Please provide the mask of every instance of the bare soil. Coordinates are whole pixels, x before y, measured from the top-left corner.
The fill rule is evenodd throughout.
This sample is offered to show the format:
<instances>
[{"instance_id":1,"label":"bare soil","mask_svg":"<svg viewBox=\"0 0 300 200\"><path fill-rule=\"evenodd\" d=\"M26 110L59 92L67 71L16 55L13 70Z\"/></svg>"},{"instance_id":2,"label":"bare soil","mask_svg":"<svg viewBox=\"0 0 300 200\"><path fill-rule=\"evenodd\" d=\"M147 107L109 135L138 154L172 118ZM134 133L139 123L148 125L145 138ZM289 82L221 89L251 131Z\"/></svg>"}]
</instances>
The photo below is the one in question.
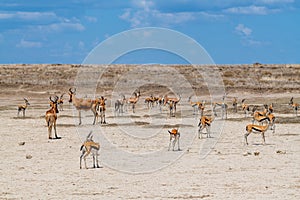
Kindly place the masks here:
<instances>
[{"instance_id":1,"label":"bare soil","mask_svg":"<svg viewBox=\"0 0 300 200\"><path fill-rule=\"evenodd\" d=\"M141 66L129 65L87 66L83 69L78 65L0 65L0 118L1 133L0 148L0 199L300 199L300 134L299 129L300 113L296 116L289 104L290 97L294 97L294 102L300 103L300 65L266 65L262 66L244 65L212 66ZM251 108L256 104L261 111L264 104L273 103L276 117L276 130L274 134L270 129L266 133L266 145L262 145L261 135L253 134L248 137L249 146L244 143L245 126L250 123L252 118L250 114L245 117L241 107L241 101L244 97ZM206 138L198 139L197 130L199 114L194 114L188 99L206 101L205 115L212 115L211 102L222 101L223 89L227 94L225 101L228 105L228 119L221 120L219 109L212 125L212 138ZM106 124L92 125L93 116L91 111L82 112L82 125L78 125L78 114L73 105L68 102L69 98L68 91L69 87L76 87L78 96L85 98L94 98L102 95L107 98ZM49 107L49 96L64 94L64 110L58 113L57 130L61 139L49 140L44 116ZM92 169L92 157L87 158L88 169L79 169L80 147L87 134L93 130L94 140L100 142L101 148L99 157L101 168ZM148 109L144 102L145 97L152 95L161 96L165 95L181 97L175 117L170 117L166 106L160 111L158 106ZM123 114L117 115L114 111L115 100L123 93L128 99L136 90L140 90L141 94L134 114L130 107ZM169 139L168 130L178 126L181 134L181 151L168 151ZM210 82L201 73L212 69L222 77L211 88L218 88L221 92L214 95L210 95L209 86ZM17 105L24 103L24 97L30 101L25 117L17 116ZM232 103L233 96L238 98L238 113L233 112ZM224 82L224 87L218 86L219 81ZM171 68L166 71L161 68Z\"/></svg>"}]
</instances>

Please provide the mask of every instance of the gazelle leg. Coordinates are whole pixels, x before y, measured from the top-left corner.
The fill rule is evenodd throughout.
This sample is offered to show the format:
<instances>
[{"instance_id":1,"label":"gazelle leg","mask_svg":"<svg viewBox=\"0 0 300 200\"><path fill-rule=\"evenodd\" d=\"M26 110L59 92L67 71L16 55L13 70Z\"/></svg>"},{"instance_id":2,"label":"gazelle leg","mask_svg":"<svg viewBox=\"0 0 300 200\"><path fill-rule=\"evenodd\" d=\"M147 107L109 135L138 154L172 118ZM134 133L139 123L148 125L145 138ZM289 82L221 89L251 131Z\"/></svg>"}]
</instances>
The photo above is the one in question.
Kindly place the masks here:
<instances>
[{"instance_id":1,"label":"gazelle leg","mask_svg":"<svg viewBox=\"0 0 300 200\"><path fill-rule=\"evenodd\" d=\"M105 115L105 111L103 111L103 124L106 124Z\"/></svg>"},{"instance_id":2,"label":"gazelle leg","mask_svg":"<svg viewBox=\"0 0 300 200\"><path fill-rule=\"evenodd\" d=\"M263 144L267 144L265 142L265 135L263 131L262 134Z\"/></svg>"},{"instance_id":3,"label":"gazelle leg","mask_svg":"<svg viewBox=\"0 0 300 200\"><path fill-rule=\"evenodd\" d=\"M178 146L178 151L180 151L180 147L179 136L177 140Z\"/></svg>"},{"instance_id":4,"label":"gazelle leg","mask_svg":"<svg viewBox=\"0 0 300 200\"><path fill-rule=\"evenodd\" d=\"M92 109L93 115L94 113L94 119L93 124L94 126L96 122L96 118L98 118L98 115L97 110Z\"/></svg>"},{"instance_id":5,"label":"gazelle leg","mask_svg":"<svg viewBox=\"0 0 300 200\"><path fill-rule=\"evenodd\" d=\"M51 135L52 129L52 124L48 126L48 138L51 139L52 139Z\"/></svg>"},{"instance_id":6,"label":"gazelle leg","mask_svg":"<svg viewBox=\"0 0 300 200\"><path fill-rule=\"evenodd\" d=\"M84 153L82 153L80 157L80 169L82 169L82 159L84 155Z\"/></svg>"},{"instance_id":7,"label":"gazelle leg","mask_svg":"<svg viewBox=\"0 0 300 200\"><path fill-rule=\"evenodd\" d=\"M246 144L248 145L248 143L247 138L250 133L247 132L244 136Z\"/></svg>"},{"instance_id":8,"label":"gazelle leg","mask_svg":"<svg viewBox=\"0 0 300 200\"><path fill-rule=\"evenodd\" d=\"M92 158L93 156L93 168L96 168L95 161L95 154L93 154Z\"/></svg>"},{"instance_id":9,"label":"gazelle leg","mask_svg":"<svg viewBox=\"0 0 300 200\"><path fill-rule=\"evenodd\" d=\"M78 113L79 111L79 125L81 125L81 111L79 109Z\"/></svg>"},{"instance_id":10,"label":"gazelle leg","mask_svg":"<svg viewBox=\"0 0 300 200\"><path fill-rule=\"evenodd\" d=\"M54 126L55 138L58 138L56 128L56 122L54 122Z\"/></svg>"},{"instance_id":11,"label":"gazelle leg","mask_svg":"<svg viewBox=\"0 0 300 200\"><path fill-rule=\"evenodd\" d=\"M96 167L99 168L100 168L98 161L98 151L95 156L96 158Z\"/></svg>"},{"instance_id":12,"label":"gazelle leg","mask_svg":"<svg viewBox=\"0 0 300 200\"><path fill-rule=\"evenodd\" d=\"M206 128L207 134L207 138L210 138L210 127L208 125Z\"/></svg>"},{"instance_id":13,"label":"gazelle leg","mask_svg":"<svg viewBox=\"0 0 300 200\"><path fill-rule=\"evenodd\" d=\"M169 151L171 146L172 136L170 136L170 140L168 150Z\"/></svg>"}]
</instances>

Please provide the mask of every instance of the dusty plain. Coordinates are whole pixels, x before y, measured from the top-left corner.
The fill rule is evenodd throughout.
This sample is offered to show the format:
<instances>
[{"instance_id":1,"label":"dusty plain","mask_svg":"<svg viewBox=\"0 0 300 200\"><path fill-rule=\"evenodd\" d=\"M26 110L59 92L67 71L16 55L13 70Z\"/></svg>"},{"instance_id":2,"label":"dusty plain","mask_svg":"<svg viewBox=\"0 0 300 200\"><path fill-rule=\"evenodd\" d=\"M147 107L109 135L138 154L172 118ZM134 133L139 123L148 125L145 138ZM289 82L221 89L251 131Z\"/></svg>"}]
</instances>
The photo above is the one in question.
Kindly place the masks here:
<instances>
[{"instance_id":1,"label":"dusty plain","mask_svg":"<svg viewBox=\"0 0 300 200\"><path fill-rule=\"evenodd\" d=\"M0 124L1 128L0 153L0 199L220 199L300 199L300 112L297 117L289 105L290 98L294 97L294 103L300 103L300 65L260 65L186 66L137 66L113 65L107 66L49 65L20 65L0 65ZM262 104L274 104L274 113L276 117L276 130L274 134L270 129L266 133L266 145L262 145L261 135L252 135L248 136L249 146L244 143L245 126L251 122L251 115L244 116L240 103L243 98L252 107L257 104L262 111ZM222 101L223 89L227 94L225 101L228 105L228 118L221 120L219 109L212 125L212 138L197 139L198 113L194 114L188 99L206 101L205 115L212 115L211 102ZM91 111L82 112L83 124L78 126L78 114L73 105L68 102L69 98L68 91L69 87L77 87L78 96L85 98L94 98L102 95L107 97L106 124L92 125L93 116ZM101 143L100 158L100 168L93 169L91 156L87 160L88 169L79 169L80 146L91 129L95 139ZM44 117L49 107L49 96L64 94L64 110L58 113L57 131L61 139L51 140L47 139L47 129ZM163 107L161 112L157 105L149 110L143 100L151 94L155 96L181 96L175 117L168 116L168 108ZM140 90L141 94L134 114L130 108L122 114L114 114L114 103L122 92L128 99L135 90ZM179 127L181 134L181 151L168 151L169 137L168 131L173 127ZM207 82L200 73L212 69L222 77L214 82ZM26 110L26 117L17 116L17 105L24 103L24 96L31 103ZM238 113L233 112L232 101L235 96L238 100ZM220 91L212 97L209 92L209 85ZM218 87L219 80L224 83L224 87Z\"/></svg>"}]
</instances>

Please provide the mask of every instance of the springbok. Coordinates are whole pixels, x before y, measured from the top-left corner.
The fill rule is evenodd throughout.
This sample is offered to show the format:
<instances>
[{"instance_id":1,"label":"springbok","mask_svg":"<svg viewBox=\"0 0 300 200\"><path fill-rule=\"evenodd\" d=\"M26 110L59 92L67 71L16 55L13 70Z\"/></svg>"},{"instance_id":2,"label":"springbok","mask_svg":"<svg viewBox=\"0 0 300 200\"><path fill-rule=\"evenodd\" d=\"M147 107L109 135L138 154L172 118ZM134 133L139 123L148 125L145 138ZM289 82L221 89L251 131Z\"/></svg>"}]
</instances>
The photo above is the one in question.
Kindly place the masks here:
<instances>
[{"instance_id":1,"label":"springbok","mask_svg":"<svg viewBox=\"0 0 300 200\"><path fill-rule=\"evenodd\" d=\"M253 125L255 121L259 123L259 125L264 125L264 122L269 123L269 126L270 130L273 130L273 135L275 132L275 120L276 118L274 114L268 112L265 116L257 115L258 114L254 115L253 116L252 123Z\"/></svg>"},{"instance_id":2,"label":"springbok","mask_svg":"<svg viewBox=\"0 0 300 200\"><path fill-rule=\"evenodd\" d=\"M198 130L198 137L199 139L202 138L202 134L203 134L202 130L205 129L206 129L207 138L211 137L210 134L211 122L212 124L213 118L211 117L205 116L201 116L203 117L200 117L200 120L198 124L199 129Z\"/></svg>"},{"instance_id":3,"label":"springbok","mask_svg":"<svg viewBox=\"0 0 300 200\"><path fill-rule=\"evenodd\" d=\"M262 111L255 111L257 110L257 106L254 106L253 111L252 109L253 113L253 117L258 116L266 116L266 115L268 112L268 105L265 104L264 106L264 110Z\"/></svg>"},{"instance_id":4,"label":"springbok","mask_svg":"<svg viewBox=\"0 0 300 200\"><path fill-rule=\"evenodd\" d=\"M188 101L191 105L193 108L193 115L197 114L196 113L196 112L200 112L200 116L202 117L204 112L205 105L205 101L200 102L200 101L195 102L191 101L191 97L192 97L191 95L188 99Z\"/></svg>"},{"instance_id":5,"label":"springbok","mask_svg":"<svg viewBox=\"0 0 300 200\"><path fill-rule=\"evenodd\" d=\"M214 116L217 116L216 109L217 106L221 107L221 118L224 119L224 115L225 115L225 119L227 119L227 112L228 106L224 101L224 100L223 98L223 102L214 102L213 104L213 108Z\"/></svg>"},{"instance_id":6,"label":"springbok","mask_svg":"<svg viewBox=\"0 0 300 200\"><path fill-rule=\"evenodd\" d=\"M99 109L101 121L99 122L102 124L106 124L105 117L106 105L105 101L108 100L102 96L99 98Z\"/></svg>"},{"instance_id":7,"label":"springbok","mask_svg":"<svg viewBox=\"0 0 300 200\"><path fill-rule=\"evenodd\" d=\"M18 114L17 114L19 118L19 114L22 110L23 114L23 117L25 117L25 111L30 104L26 98L24 98L24 100L25 104L21 105L18 105Z\"/></svg>"},{"instance_id":8,"label":"springbok","mask_svg":"<svg viewBox=\"0 0 300 200\"><path fill-rule=\"evenodd\" d=\"M290 100L289 104L293 109L296 116L297 116L297 112L300 106L298 103L294 103L293 100L293 96Z\"/></svg>"},{"instance_id":9,"label":"springbok","mask_svg":"<svg viewBox=\"0 0 300 200\"><path fill-rule=\"evenodd\" d=\"M175 116L176 111L177 109L177 105L181 99L181 95L179 95L179 98L169 98L166 94L163 99L164 101L164 105L169 104L170 117L171 116ZM173 114L173 115L170 114L174 113Z\"/></svg>"},{"instance_id":10,"label":"springbok","mask_svg":"<svg viewBox=\"0 0 300 200\"><path fill-rule=\"evenodd\" d=\"M233 110L236 114L237 112L237 107L238 103L236 102L238 102L236 97L234 97L233 100L232 104L233 106Z\"/></svg>"},{"instance_id":11,"label":"springbok","mask_svg":"<svg viewBox=\"0 0 300 200\"><path fill-rule=\"evenodd\" d=\"M254 133L261 134L262 136L263 144L265 144L265 132L268 130L269 126L270 123L267 123L267 125L258 125L248 124L246 127L247 134L246 132L245 135L244 134L246 144L248 145L247 137L252 133Z\"/></svg>"},{"instance_id":12,"label":"springbok","mask_svg":"<svg viewBox=\"0 0 300 200\"><path fill-rule=\"evenodd\" d=\"M48 130L48 139L54 139L51 136L52 131L52 127L54 128L55 138L58 139L60 138L57 135L56 127L57 113L59 113L58 109L57 108L57 102L59 98L57 97L59 96L55 96L54 101L50 95L49 100L50 98L51 109L50 109L47 111L46 112L45 119L47 124Z\"/></svg>"},{"instance_id":13,"label":"springbok","mask_svg":"<svg viewBox=\"0 0 300 200\"><path fill-rule=\"evenodd\" d=\"M59 110L62 111L63 111L63 104L64 102L63 97L65 93L63 93L58 100L57 103L59 106Z\"/></svg>"},{"instance_id":14,"label":"springbok","mask_svg":"<svg viewBox=\"0 0 300 200\"><path fill-rule=\"evenodd\" d=\"M90 132L86 139L86 141L84 141L80 148L80 150L82 153L80 157L80 169L82 169L82 158L84 159L85 165L86 170L87 168L86 162L86 158L91 152L93 159L93 167L96 168L100 168L100 167L98 163L98 157L100 148L100 144L93 141L92 136L91 137L92 132Z\"/></svg>"},{"instance_id":15,"label":"springbok","mask_svg":"<svg viewBox=\"0 0 300 200\"><path fill-rule=\"evenodd\" d=\"M242 99L241 103L242 101L242 110L244 111L245 117L246 118L250 110L250 108L248 104L245 104L245 100L247 99Z\"/></svg>"},{"instance_id":16,"label":"springbok","mask_svg":"<svg viewBox=\"0 0 300 200\"><path fill-rule=\"evenodd\" d=\"M150 95L150 97L146 97L144 101L147 106L148 109L151 109L154 105L155 99L156 98L152 96L154 95Z\"/></svg>"},{"instance_id":17,"label":"springbok","mask_svg":"<svg viewBox=\"0 0 300 200\"><path fill-rule=\"evenodd\" d=\"M176 128L172 129L170 132L168 129L168 131L170 135L170 140L168 150L169 152L171 145L173 139L173 146L172 144L173 150L174 152L174 148L177 141L178 149L179 152L180 150L179 140L180 138L180 134L178 130L179 129L174 129Z\"/></svg>"},{"instance_id":18,"label":"springbok","mask_svg":"<svg viewBox=\"0 0 300 200\"><path fill-rule=\"evenodd\" d=\"M71 87L69 90L69 94L70 98L69 101L70 103L73 102L73 104L78 111L79 113L79 126L82 122L81 121L81 110L87 111L90 110L93 112L94 116L93 125L94 125L98 116L97 109L97 107L99 103L98 99L94 100L88 99L76 98L75 94L76 90L76 87L73 91Z\"/></svg>"},{"instance_id":19,"label":"springbok","mask_svg":"<svg viewBox=\"0 0 300 200\"><path fill-rule=\"evenodd\" d=\"M140 91L136 92L134 92L134 97L129 98L127 101L128 104L132 105L132 109L134 114L135 112L135 106L139 99L140 95Z\"/></svg>"},{"instance_id":20,"label":"springbok","mask_svg":"<svg viewBox=\"0 0 300 200\"><path fill-rule=\"evenodd\" d=\"M271 103L268 108L268 112L271 113L275 112L274 111L274 110L273 106L274 108L273 103Z\"/></svg>"},{"instance_id":21,"label":"springbok","mask_svg":"<svg viewBox=\"0 0 300 200\"><path fill-rule=\"evenodd\" d=\"M115 114L119 113L120 114L124 112L124 106L126 102L126 100L125 95L121 95L122 97L122 99L120 99L116 100L114 107L115 105Z\"/></svg>"}]
</instances>

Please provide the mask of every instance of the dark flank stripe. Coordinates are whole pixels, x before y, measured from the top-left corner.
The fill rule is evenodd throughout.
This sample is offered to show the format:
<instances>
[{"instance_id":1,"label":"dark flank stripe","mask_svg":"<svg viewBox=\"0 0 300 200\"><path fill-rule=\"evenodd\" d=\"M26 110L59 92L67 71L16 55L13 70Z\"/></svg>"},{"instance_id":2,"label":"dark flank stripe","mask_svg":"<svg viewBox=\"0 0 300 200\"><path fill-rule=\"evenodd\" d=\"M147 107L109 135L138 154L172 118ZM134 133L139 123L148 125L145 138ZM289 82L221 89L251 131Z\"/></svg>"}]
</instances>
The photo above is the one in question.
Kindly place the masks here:
<instances>
[{"instance_id":1,"label":"dark flank stripe","mask_svg":"<svg viewBox=\"0 0 300 200\"><path fill-rule=\"evenodd\" d=\"M261 122L265 120L271 121L270 120L268 117L265 117L259 120L259 122Z\"/></svg>"},{"instance_id":2,"label":"dark flank stripe","mask_svg":"<svg viewBox=\"0 0 300 200\"><path fill-rule=\"evenodd\" d=\"M261 132L262 130L255 127L252 127L252 129L256 131Z\"/></svg>"}]
</instances>

